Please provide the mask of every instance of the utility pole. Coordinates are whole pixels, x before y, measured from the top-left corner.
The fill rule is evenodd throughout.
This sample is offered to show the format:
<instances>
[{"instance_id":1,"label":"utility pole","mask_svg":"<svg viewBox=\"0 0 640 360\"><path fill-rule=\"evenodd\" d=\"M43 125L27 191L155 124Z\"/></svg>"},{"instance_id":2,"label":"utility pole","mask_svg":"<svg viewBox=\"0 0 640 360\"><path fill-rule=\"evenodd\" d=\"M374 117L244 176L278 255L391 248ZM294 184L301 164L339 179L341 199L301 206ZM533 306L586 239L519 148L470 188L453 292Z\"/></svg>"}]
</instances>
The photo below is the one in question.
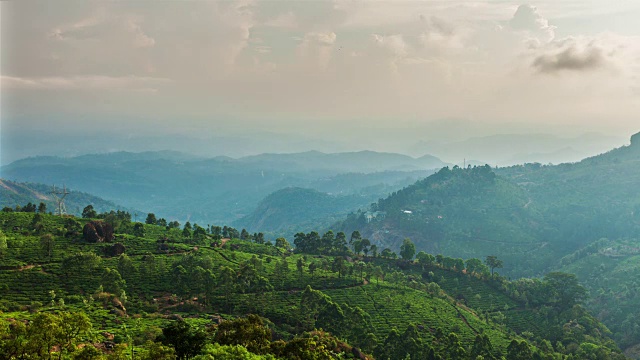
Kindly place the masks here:
<instances>
[{"instance_id":1,"label":"utility pole","mask_svg":"<svg viewBox=\"0 0 640 360\"><path fill-rule=\"evenodd\" d=\"M69 193L67 190L65 185L63 185L63 189L62 190L56 189L55 185L53 185L51 193L55 199L57 203L57 207L58 213L59 216L63 216L66 212L66 207L64 203L64 199Z\"/></svg>"}]
</instances>

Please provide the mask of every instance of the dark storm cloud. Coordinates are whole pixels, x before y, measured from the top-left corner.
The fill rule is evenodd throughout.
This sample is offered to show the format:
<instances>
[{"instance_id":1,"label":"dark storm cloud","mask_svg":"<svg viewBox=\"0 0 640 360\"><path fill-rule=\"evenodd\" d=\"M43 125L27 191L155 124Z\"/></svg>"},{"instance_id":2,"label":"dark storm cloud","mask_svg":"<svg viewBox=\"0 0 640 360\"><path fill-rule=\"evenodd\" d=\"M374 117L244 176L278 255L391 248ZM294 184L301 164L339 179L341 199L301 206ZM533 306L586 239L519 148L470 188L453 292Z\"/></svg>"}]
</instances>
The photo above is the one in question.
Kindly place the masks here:
<instances>
[{"instance_id":1,"label":"dark storm cloud","mask_svg":"<svg viewBox=\"0 0 640 360\"><path fill-rule=\"evenodd\" d=\"M580 50L577 45L573 44L557 52L544 54L537 57L533 62L532 66L540 72L545 73L554 73L564 71L591 71L601 68L606 65L606 59L602 49L594 45L589 45Z\"/></svg>"}]
</instances>

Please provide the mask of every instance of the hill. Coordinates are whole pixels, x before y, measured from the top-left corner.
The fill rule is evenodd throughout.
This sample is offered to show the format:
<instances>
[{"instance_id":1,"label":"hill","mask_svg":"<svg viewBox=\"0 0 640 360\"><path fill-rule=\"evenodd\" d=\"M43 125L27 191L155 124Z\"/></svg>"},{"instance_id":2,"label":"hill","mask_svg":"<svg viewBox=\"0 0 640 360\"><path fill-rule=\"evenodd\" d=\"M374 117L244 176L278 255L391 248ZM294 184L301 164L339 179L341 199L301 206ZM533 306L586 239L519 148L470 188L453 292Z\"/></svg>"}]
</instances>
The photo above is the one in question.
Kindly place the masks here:
<instances>
[{"instance_id":1,"label":"hill","mask_svg":"<svg viewBox=\"0 0 640 360\"><path fill-rule=\"evenodd\" d=\"M541 214L531 202L526 190L502 177L496 175L489 166L466 169L458 168L444 168L434 175L396 192L387 198L379 201L370 211L383 211L386 217L367 221L365 213L352 214L337 228L346 231L360 230L362 234L380 247L399 249L404 238L409 237L415 242L418 249L433 252L437 252L456 257L468 258L480 254L496 254L505 260L505 269L511 274L534 274L550 264L558 250L564 245L550 239L540 240L548 232Z\"/></svg>"},{"instance_id":2,"label":"hill","mask_svg":"<svg viewBox=\"0 0 640 360\"><path fill-rule=\"evenodd\" d=\"M372 191L364 195L387 196L388 190L382 193L377 190L399 183L405 187L408 176L413 181L432 172L434 168L440 167L444 163L429 157L415 159L403 155L369 152L327 154L316 152L289 154L267 154L236 159L222 157L203 159L172 152L155 152L135 153L120 152L116 153L86 155L68 158L52 157L38 157L23 159L2 167L1 172L6 179L28 182L65 184L70 187L93 194L130 208L145 209L168 219L190 220L201 223L230 223L253 211L260 201L270 193L288 187L302 187L346 195ZM339 176L358 173L358 176Z\"/></svg>"},{"instance_id":3,"label":"hill","mask_svg":"<svg viewBox=\"0 0 640 360\"><path fill-rule=\"evenodd\" d=\"M5 358L15 349L33 349L18 341L21 320L31 320L53 330L58 317L84 314L68 325L70 338L51 331L43 353L68 357L91 351L96 359L105 347L121 353L135 350L137 357L159 359L154 353L162 351L169 360L174 352L188 351L173 339L179 336L191 342L187 348L204 354L225 351L248 351L261 356L272 354L282 358L348 358L358 353L372 353L377 358L451 358L466 359L507 357L512 358L624 358L611 340L607 329L577 304L581 288L569 274L550 274L543 280L510 282L472 261L464 267L447 265L440 257L419 256L421 262L359 255L339 246L342 235L324 234L321 239L333 239L327 254L291 253L277 246L220 237L237 232L227 227L189 232L152 225L119 224L112 243L88 242L74 230L90 220L16 212L0 214L0 224L6 246L2 252L0 321L0 350ZM35 340L40 333L33 327L22 338ZM261 317L243 318L253 312ZM352 345L335 340L334 335ZM325 349L326 355L314 356Z\"/></svg>"},{"instance_id":4,"label":"hill","mask_svg":"<svg viewBox=\"0 0 640 360\"><path fill-rule=\"evenodd\" d=\"M8 207L13 208L17 206L23 206L29 203L35 204L44 203L48 211L55 212L57 208L57 203L51 194L52 187L47 185L34 183L21 183L3 179L0 179L0 208ZM70 192L65 198L65 205L67 213L79 216L86 205L91 204L97 212L107 212L114 209L126 211L133 213L135 212L93 195L70 189L66 189Z\"/></svg>"},{"instance_id":5,"label":"hill","mask_svg":"<svg viewBox=\"0 0 640 360\"><path fill-rule=\"evenodd\" d=\"M367 223L363 213L354 214L333 228L344 230L361 229L362 235L378 245L398 249L404 237L410 237L420 250L441 252L446 255L467 258L472 254L495 255L503 260L506 273L512 276L534 276L557 269L577 274L587 287L601 296L594 296L587 306L615 332L615 338L627 349L638 345L634 320L638 315L634 294L637 285L632 274L637 273L633 264L640 225L640 195L637 190L640 179L640 133L632 137L629 145L574 163L555 165L528 164L496 169L485 167L443 169L437 173L401 190L378 202L370 211L385 211L386 218Z\"/></svg>"},{"instance_id":6,"label":"hill","mask_svg":"<svg viewBox=\"0 0 640 360\"><path fill-rule=\"evenodd\" d=\"M291 187L274 192L261 201L257 208L250 214L233 223L235 227L271 234L273 238L281 236L292 238L294 234L301 231L306 232L316 229L328 228L332 224L344 217L350 212L365 206L378 199L374 196L355 195L337 196L310 189L297 188Z\"/></svg>"}]
</instances>

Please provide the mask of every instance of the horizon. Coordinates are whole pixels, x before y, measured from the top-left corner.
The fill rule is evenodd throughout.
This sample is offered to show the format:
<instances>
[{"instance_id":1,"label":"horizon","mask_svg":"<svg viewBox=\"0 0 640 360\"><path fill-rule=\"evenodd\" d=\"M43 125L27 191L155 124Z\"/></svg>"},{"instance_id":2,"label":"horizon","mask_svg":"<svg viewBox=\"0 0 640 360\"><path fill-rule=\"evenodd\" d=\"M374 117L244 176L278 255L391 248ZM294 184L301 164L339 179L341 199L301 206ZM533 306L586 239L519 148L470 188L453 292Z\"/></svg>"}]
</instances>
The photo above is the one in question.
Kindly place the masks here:
<instances>
[{"instance_id":1,"label":"horizon","mask_svg":"<svg viewBox=\"0 0 640 360\"><path fill-rule=\"evenodd\" d=\"M0 72L2 89L2 166L23 157L44 154L67 156L93 152L175 150L197 155L238 157L268 152L296 152L312 150L339 152L365 150L399 153L415 157L430 154L451 162L461 154L445 154L437 146L500 134L546 134L561 138L573 138L594 133L606 140L597 141L561 155L543 154L544 141L523 156L572 160L626 143L637 127L640 104L640 26L634 20L640 13L640 5L629 0L611 4L606 1L561 3L553 2L390 2L352 3L324 1L296 2L111 2L87 3L66 1L65 6L50 6L44 1L0 3L2 47ZM482 161L508 163L511 159L490 158ZM550 154L563 150L559 145L552 145Z\"/></svg>"}]
</instances>

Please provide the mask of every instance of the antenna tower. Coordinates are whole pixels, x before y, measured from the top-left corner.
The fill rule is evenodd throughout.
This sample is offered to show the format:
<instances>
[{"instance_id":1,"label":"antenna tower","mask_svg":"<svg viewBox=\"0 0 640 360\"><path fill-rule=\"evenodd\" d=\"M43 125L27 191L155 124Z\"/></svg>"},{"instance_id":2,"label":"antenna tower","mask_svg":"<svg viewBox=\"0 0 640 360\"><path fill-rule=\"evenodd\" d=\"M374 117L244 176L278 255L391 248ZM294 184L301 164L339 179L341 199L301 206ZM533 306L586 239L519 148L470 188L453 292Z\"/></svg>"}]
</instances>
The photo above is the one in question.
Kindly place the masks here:
<instances>
[{"instance_id":1,"label":"antenna tower","mask_svg":"<svg viewBox=\"0 0 640 360\"><path fill-rule=\"evenodd\" d=\"M64 199L69 193L64 185L62 190L56 189L55 185L53 185L51 193L55 199L57 203L58 211L58 215L61 216L66 213L66 207L64 203Z\"/></svg>"}]
</instances>

